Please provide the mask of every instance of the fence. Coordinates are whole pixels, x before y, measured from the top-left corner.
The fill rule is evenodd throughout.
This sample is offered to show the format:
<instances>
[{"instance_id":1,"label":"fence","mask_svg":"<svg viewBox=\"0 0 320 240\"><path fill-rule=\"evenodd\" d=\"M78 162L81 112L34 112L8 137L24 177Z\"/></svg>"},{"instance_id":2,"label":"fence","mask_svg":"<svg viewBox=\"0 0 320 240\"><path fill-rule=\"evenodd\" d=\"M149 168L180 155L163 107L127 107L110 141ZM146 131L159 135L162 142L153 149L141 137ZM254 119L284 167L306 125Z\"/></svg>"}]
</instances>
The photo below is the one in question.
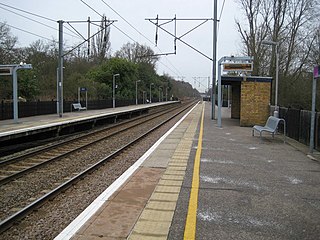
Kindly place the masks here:
<instances>
[{"instance_id":1,"label":"fence","mask_svg":"<svg viewBox=\"0 0 320 240\"><path fill-rule=\"evenodd\" d=\"M287 131L287 136L309 146L310 136L311 115L310 111L288 108L281 107L279 110L279 117L286 119ZM49 114L53 114L57 113L57 101L38 101L36 102L19 102L18 108L19 112L19 117L27 117L31 116ZM13 119L13 104L2 101L0 107L0 120ZM107 99L105 100L94 100L88 101L88 109L94 110L95 109L112 108L112 99ZM316 122L315 131L315 149L320 150L320 111L316 115L315 124ZM117 99L116 104L117 107L126 106L135 104L135 100ZM64 105L63 108L64 112L71 112L71 105L75 101L64 101ZM158 100L153 98L152 102L156 102ZM271 107L271 112L273 112L274 107ZM142 100L139 100L139 103L142 103Z\"/></svg>"},{"instance_id":2,"label":"fence","mask_svg":"<svg viewBox=\"0 0 320 240\"><path fill-rule=\"evenodd\" d=\"M57 101L39 101L35 102L18 102L18 114L19 118L24 117L36 116L37 115L53 114L57 113ZM13 102L6 102L2 101L0 105L0 120L13 119ZM92 110L97 109L112 108L112 99L107 99L105 100L92 100L88 101L88 109ZM126 106L135 104L135 100L117 99L116 104L117 107ZM71 104L76 101L63 101L63 112L71 112Z\"/></svg>"},{"instance_id":3,"label":"fence","mask_svg":"<svg viewBox=\"0 0 320 240\"><path fill-rule=\"evenodd\" d=\"M286 121L287 132L287 136L300 142L306 145L309 145L310 139L311 116L311 111L301 110L297 109L280 107L279 112L279 117L285 119ZM315 134L314 132L315 140L315 149L320 150L320 112L317 112L315 118ZM271 113L275 109L271 106Z\"/></svg>"}]
</instances>

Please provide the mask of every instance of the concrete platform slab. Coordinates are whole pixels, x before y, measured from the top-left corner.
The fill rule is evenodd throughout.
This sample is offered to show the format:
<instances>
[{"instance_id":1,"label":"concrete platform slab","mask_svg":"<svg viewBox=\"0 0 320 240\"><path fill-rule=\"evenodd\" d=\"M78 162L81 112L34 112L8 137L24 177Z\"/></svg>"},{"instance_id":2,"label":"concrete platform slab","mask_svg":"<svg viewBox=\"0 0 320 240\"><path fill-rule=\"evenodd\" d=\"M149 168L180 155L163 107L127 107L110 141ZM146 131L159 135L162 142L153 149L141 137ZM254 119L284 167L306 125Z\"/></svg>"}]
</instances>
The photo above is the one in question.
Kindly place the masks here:
<instances>
[{"instance_id":1,"label":"concrete platform slab","mask_svg":"<svg viewBox=\"0 0 320 240\"><path fill-rule=\"evenodd\" d=\"M77 233L72 239L82 239L89 238L95 239L95 237L109 239L115 238L126 239L138 218L148 201L156 186L156 185L164 171L163 169L157 168L142 168L142 167L137 170L135 175L131 177L129 182L128 182L114 194L112 199L105 204Z\"/></svg>"},{"instance_id":2,"label":"concrete platform slab","mask_svg":"<svg viewBox=\"0 0 320 240\"><path fill-rule=\"evenodd\" d=\"M229 119L223 120L223 128L217 128L214 121L210 119L210 112L207 105L205 116L199 178L200 182L196 220L196 239L304 239L317 239L320 234L320 166L319 162L309 160L305 153L288 144L284 144L280 137L274 139L267 137L261 140L251 136L251 128L242 128L238 126L236 120ZM179 239L184 234L185 220L188 213L186 209L188 205L193 173L193 159L189 159L185 178L180 193L169 234L167 239ZM197 141L195 141L189 157L195 155Z\"/></svg>"}]
</instances>

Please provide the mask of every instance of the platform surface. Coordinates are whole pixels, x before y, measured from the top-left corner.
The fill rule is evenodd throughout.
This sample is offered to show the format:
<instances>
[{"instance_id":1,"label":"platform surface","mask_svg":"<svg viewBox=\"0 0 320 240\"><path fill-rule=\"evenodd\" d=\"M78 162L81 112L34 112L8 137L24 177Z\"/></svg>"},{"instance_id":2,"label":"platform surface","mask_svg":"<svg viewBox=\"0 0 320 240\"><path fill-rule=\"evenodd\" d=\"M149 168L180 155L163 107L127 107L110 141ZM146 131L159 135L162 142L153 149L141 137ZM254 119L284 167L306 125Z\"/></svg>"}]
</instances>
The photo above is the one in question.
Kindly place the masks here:
<instances>
[{"instance_id":1,"label":"platform surface","mask_svg":"<svg viewBox=\"0 0 320 240\"><path fill-rule=\"evenodd\" d=\"M320 174L319 153L315 152L314 157L318 158L318 161L311 160L306 154L307 147L290 140L288 144L284 144L282 136L278 136L273 140L270 134L263 134L262 142L258 137L252 137L251 128L239 127L239 121L228 118L222 118L222 128L217 128L210 118L209 107L207 104L204 121L202 151L200 161L198 199L196 217L196 239L318 239L320 235ZM181 189L168 239L183 239L186 215L189 214L188 209L190 190L192 186L192 179L194 158L192 156L189 160L185 178ZM195 155L197 144L194 140L191 156Z\"/></svg>"},{"instance_id":2,"label":"platform surface","mask_svg":"<svg viewBox=\"0 0 320 240\"><path fill-rule=\"evenodd\" d=\"M307 147L291 141L285 144L280 136L274 139L266 134L260 142L259 137L252 137L251 128L239 127L239 120L229 119L228 110L223 111L222 128L218 128L215 120L211 120L210 104L200 103L146 158L142 160L127 180L109 197L105 197L102 205L86 222L74 224L72 232L65 230L57 239L131 239L273 239L319 239L320 233L320 166L317 152L313 161L304 151ZM195 194L197 198L189 198ZM201 117L204 110L203 122ZM186 224L188 218L192 219Z\"/></svg>"},{"instance_id":3,"label":"platform surface","mask_svg":"<svg viewBox=\"0 0 320 240\"><path fill-rule=\"evenodd\" d=\"M3 120L0 121L0 137L23 132L60 125L66 124L71 122L75 122L88 119L106 116L110 115L124 112L133 111L139 109L149 108L171 103L173 102L162 102L160 103L145 104L126 106L124 107L110 108L94 110L76 111L63 113L62 118L57 114L40 115L22 118L18 118L18 120L16 123L13 119Z\"/></svg>"}]
</instances>

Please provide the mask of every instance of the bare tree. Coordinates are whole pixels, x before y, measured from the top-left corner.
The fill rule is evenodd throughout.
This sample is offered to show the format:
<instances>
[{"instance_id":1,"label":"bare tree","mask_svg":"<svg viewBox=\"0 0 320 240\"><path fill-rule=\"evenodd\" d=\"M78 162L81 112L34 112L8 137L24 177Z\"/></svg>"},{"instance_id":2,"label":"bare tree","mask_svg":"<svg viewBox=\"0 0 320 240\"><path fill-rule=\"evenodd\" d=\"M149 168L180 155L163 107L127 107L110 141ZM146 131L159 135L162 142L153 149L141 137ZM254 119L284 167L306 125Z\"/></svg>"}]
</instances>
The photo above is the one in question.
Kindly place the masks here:
<instances>
[{"instance_id":1,"label":"bare tree","mask_svg":"<svg viewBox=\"0 0 320 240\"><path fill-rule=\"evenodd\" d=\"M313 43L315 40L315 29L312 27L313 23L314 9L315 5L313 0L302 0L298 1L292 1L288 4L287 13L287 24L285 28L285 33L283 37L283 44L284 52L286 56L286 60L283 67L283 76L285 77L293 73L297 74L302 71L304 67L307 63Z\"/></svg>"},{"instance_id":2,"label":"bare tree","mask_svg":"<svg viewBox=\"0 0 320 240\"><path fill-rule=\"evenodd\" d=\"M17 37L13 36L10 32L10 27L5 23L1 23L0 21L0 64L10 64L14 58L15 53L15 49L14 48L17 42Z\"/></svg>"},{"instance_id":3,"label":"bare tree","mask_svg":"<svg viewBox=\"0 0 320 240\"><path fill-rule=\"evenodd\" d=\"M243 54L254 57L254 66L253 75L258 75L261 71L261 67L262 59L265 54L265 49L262 49L261 45L261 41L267 36L268 32L268 25L269 19L264 17L261 13L262 7L263 2L254 0L238 0L243 10L246 17L247 23L248 24L244 25L238 20L236 20L236 24L242 40L244 47Z\"/></svg>"},{"instance_id":4,"label":"bare tree","mask_svg":"<svg viewBox=\"0 0 320 240\"><path fill-rule=\"evenodd\" d=\"M275 77L276 68L275 60L276 56L275 47L265 46L261 44L262 40L270 40L278 43L279 61L279 83L281 88L279 90L279 99L281 99L281 93L293 91L293 85L298 86L294 81L299 81L310 66L311 57L316 58L317 41L318 37L316 29L319 28L319 16L316 15L316 9L319 9L320 2L312 0L262 0L258 1L254 0L237 0L245 14L247 25L237 20L236 24L242 40L245 54L254 57L254 74L264 75L267 73Z\"/></svg>"},{"instance_id":5,"label":"bare tree","mask_svg":"<svg viewBox=\"0 0 320 240\"><path fill-rule=\"evenodd\" d=\"M100 26L98 29L98 34L93 38L92 39L92 45L91 56L95 62L96 61L101 62L109 58L110 58L111 43L110 40L110 27L105 15L103 15Z\"/></svg>"},{"instance_id":6,"label":"bare tree","mask_svg":"<svg viewBox=\"0 0 320 240\"><path fill-rule=\"evenodd\" d=\"M134 63L146 63L151 65L154 67L159 58L155 55L154 51L149 47L138 43L131 43L127 42L129 43L123 45L120 50L115 53L115 57L123 58L128 60Z\"/></svg>"}]
</instances>

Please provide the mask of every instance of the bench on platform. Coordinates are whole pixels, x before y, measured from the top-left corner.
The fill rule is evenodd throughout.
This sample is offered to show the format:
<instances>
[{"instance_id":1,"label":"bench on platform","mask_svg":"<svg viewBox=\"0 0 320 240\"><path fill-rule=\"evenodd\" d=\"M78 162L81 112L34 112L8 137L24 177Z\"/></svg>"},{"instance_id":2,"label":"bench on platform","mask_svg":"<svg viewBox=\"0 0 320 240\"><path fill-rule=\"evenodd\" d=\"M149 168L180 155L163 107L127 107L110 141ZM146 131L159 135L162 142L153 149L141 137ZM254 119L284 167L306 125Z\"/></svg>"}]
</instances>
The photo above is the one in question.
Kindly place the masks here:
<instances>
[{"instance_id":1,"label":"bench on platform","mask_svg":"<svg viewBox=\"0 0 320 240\"><path fill-rule=\"evenodd\" d=\"M284 127L284 141L285 143L286 131L286 124L284 119L281 119L276 117L270 116L267 121L265 125L266 126L261 126L257 125L253 126L252 132L252 136L254 136L254 131L256 131L260 133L260 139L262 136L262 132L267 132L272 133L272 137L274 138L274 134L276 133L278 126L278 124L282 121L283 121Z\"/></svg>"},{"instance_id":2,"label":"bench on platform","mask_svg":"<svg viewBox=\"0 0 320 240\"><path fill-rule=\"evenodd\" d=\"M74 109L79 111L82 110L86 110L87 108L86 107L82 107L80 103L73 103L72 106ZM72 111L72 108L71 109Z\"/></svg>"}]
</instances>

